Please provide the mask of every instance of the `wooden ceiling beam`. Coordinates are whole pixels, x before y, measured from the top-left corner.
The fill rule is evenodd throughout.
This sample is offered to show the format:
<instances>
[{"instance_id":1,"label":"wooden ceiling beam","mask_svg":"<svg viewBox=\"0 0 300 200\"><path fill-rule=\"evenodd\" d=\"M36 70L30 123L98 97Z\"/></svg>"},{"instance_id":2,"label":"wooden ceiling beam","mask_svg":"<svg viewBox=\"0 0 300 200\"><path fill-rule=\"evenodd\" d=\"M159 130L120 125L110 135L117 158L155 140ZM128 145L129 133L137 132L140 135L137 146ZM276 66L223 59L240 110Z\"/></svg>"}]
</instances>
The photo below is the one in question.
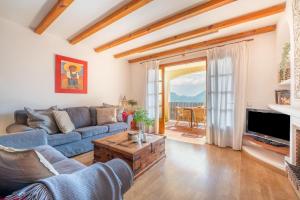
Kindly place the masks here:
<instances>
[{"instance_id":1,"label":"wooden ceiling beam","mask_svg":"<svg viewBox=\"0 0 300 200\"><path fill-rule=\"evenodd\" d=\"M208 27L203 27L205 28L202 28L194 30L188 32L173 36L145 45L123 52L114 55L115 58L120 58L134 54L144 52L153 49L158 48L169 45L173 44L187 40L202 36L218 32L218 30L215 30Z\"/></svg>"},{"instance_id":2,"label":"wooden ceiling beam","mask_svg":"<svg viewBox=\"0 0 300 200\"><path fill-rule=\"evenodd\" d=\"M149 3L154 0L131 0L130 2L118 9L112 13L86 29L69 40L69 43L74 44L75 44L83 40L93 34L97 32L115 22L129 14Z\"/></svg>"},{"instance_id":3,"label":"wooden ceiling beam","mask_svg":"<svg viewBox=\"0 0 300 200\"><path fill-rule=\"evenodd\" d=\"M102 45L96 48L95 49L96 52L100 52L113 47L124 43L145 35L153 32L163 28L179 22L195 16L209 11L225 5L235 1L237 0L211 0L207 2L193 7L189 9L182 11L173 15L162 19L147 26L137 30L131 33L121 37L108 43Z\"/></svg>"},{"instance_id":4,"label":"wooden ceiling beam","mask_svg":"<svg viewBox=\"0 0 300 200\"><path fill-rule=\"evenodd\" d=\"M227 36L218 38L193 44L184 46L169 50L149 55L134 59L128 61L129 63L133 63L154 59L161 57L175 54L188 52L192 50L207 47L218 44L227 42L244 38L256 35L274 31L276 30L276 25L270 25L272 26L268 26L239 33L232 35Z\"/></svg>"},{"instance_id":5,"label":"wooden ceiling beam","mask_svg":"<svg viewBox=\"0 0 300 200\"><path fill-rule=\"evenodd\" d=\"M58 0L56 4L54 6L43 19L40 23L35 29L34 32L38 34L42 34L59 16L63 13L65 9L71 5L74 0Z\"/></svg>"},{"instance_id":6,"label":"wooden ceiling beam","mask_svg":"<svg viewBox=\"0 0 300 200\"><path fill-rule=\"evenodd\" d=\"M115 58L119 58L123 57L137 53L139 53L158 48L164 46L184 41L189 40L193 38L217 32L218 30L233 26L251 21L283 12L285 10L286 4L284 3L282 4L277 5L257 11L240 16L226 20L204 27L203 27L190 31L173 36L145 45L123 52L114 55Z\"/></svg>"}]
</instances>

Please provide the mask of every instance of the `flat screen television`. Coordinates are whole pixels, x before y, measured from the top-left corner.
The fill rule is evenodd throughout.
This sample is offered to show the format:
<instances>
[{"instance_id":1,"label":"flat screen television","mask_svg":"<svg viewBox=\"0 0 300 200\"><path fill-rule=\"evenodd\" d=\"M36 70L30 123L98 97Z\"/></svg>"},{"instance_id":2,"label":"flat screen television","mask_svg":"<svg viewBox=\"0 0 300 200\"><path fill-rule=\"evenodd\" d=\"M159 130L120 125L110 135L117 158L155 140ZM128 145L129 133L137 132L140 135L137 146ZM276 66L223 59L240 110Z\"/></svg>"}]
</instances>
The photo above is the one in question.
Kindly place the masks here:
<instances>
[{"instance_id":1,"label":"flat screen television","mask_svg":"<svg viewBox=\"0 0 300 200\"><path fill-rule=\"evenodd\" d=\"M253 134L256 136L260 137L285 144L289 144L290 136L290 117L291 116L267 110L251 109L247 109L246 126L246 130L248 134Z\"/></svg>"}]
</instances>

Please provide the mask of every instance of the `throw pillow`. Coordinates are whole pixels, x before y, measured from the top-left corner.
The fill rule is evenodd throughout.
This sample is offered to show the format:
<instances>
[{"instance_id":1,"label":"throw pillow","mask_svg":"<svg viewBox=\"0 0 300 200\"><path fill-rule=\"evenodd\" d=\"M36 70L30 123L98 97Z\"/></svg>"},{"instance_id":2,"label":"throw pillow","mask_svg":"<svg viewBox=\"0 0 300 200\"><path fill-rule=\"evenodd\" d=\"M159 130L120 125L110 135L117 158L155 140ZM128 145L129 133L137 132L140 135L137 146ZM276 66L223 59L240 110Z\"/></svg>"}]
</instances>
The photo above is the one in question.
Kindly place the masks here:
<instances>
[{"instance_id":1,"label":"throw pillow","mask_svg":"<svg viewBox=\"0 0 300 200\"><path fill-rule=\"evenodd\" d=\"M58 132L58 128L53 117L53 113L51 113L55 110L58 110L57 106L54 106L46 110L34 110L30 108L26 107L23 109L26 111L28 118L27 122L30 128L39 128L43 129L49 134L53 134Z\"/></svg>"},{"instance_id":2,"label":"throw pillow","mask_svg":"<svg viewBox=\"0 0 300 200\"><path fill-rule=\"evenodd\" d=\"M124 111L122 114L123 121L126 122L129 114L128 113Z\"/></svg>"},{"instance_id":3,"label":"throw pillow","mask_svg":"<svg viewBox=\"0 0 300 200\"><path fill-rule=\"evenodd\" d=\"M53 114L56 122L59 128L62 133L67 133L72 131L76 128L75 127L68 114L66 111L53 111Z\"/></svg>"},{"instance_id":4,"label":"throw pillow","mask_svg":"<svg viewBox=\"0 0 300 200\"><path fill-rule=\"evenodd\" d=\"M116 116L118 122L123 122L123 117L124 107L122 106L113 105L105 103L103 103L103 107L114 107L118 110L116 110L117 114L117 118Z\"/></svg>"},{"instance_id":5,"label":"throw pillow","mask_svg":"<svg viewBox=\"0 0 300 200\"><path fill-rule=\"evenodd\" d=\"M56 175L58 175L58 173L48 161L38 152L34 150L19 150L2 146L0 144L0 196L5 196L10 194L13 192L29 185L36 181Z\"/></svg>"},{"instance_id":6,"label":"throw pillow","mask_svg":"<svg viewBox=\"0 0 300 200\"><path fill-rule=\"evenodd\" d=\"M98 125L102 125L104 124L117 122L116 115L116 108L114 107L110 107L106 108L99 108L95 109L97 110L97 123Z\"/></svg>"}]
</instances>

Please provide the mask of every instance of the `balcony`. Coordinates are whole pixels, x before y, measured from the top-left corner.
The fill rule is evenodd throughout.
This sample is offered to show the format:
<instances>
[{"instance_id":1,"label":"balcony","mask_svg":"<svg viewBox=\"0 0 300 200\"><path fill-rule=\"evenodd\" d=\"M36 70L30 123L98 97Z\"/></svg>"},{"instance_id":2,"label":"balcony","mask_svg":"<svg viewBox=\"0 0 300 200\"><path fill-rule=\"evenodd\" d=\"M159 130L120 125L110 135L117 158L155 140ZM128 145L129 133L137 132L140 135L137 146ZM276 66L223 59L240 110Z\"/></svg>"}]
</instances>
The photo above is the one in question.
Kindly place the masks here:
<instances>
[{"instance_id":1,"label":"balcony","mask_svg":"<svg viewBox=\"0 0 300 200\"><path fill-rule=\"evenodd\" d=\"M187 113L188 117L186 118L180 118L180 122L176 118L176 108L180 107L181 108L194 108L202 106L204 106L204 103L181 102L169 102L169 107L168 112L166 112L168 115L168 120L166 123L166 131L168 138L175 140L191 143L196 144L205 144L205 124L203 123L199 123L196 125L193 120L192 127L190 118L191 120L189 113ZM193 110L191 114L193 114L194 115ZM192 111L188 111L186 112L190 112Z\"/></svg>"},{"instance_id":2,"label":"balcony","mask_svg":"<svg viewBox=\"0 0 300 200\"><path fill-rule=\"evenodd\" d=\"M204 106L204 103L185 102L169 102L169 118L167 119L172 120L176 120L176 107L180 107L185 108L183 107L188 108L186 107L190 108ZM185 119L181 120L184 121L189 122L189 120Z\"/></svg>"}]
</instances>

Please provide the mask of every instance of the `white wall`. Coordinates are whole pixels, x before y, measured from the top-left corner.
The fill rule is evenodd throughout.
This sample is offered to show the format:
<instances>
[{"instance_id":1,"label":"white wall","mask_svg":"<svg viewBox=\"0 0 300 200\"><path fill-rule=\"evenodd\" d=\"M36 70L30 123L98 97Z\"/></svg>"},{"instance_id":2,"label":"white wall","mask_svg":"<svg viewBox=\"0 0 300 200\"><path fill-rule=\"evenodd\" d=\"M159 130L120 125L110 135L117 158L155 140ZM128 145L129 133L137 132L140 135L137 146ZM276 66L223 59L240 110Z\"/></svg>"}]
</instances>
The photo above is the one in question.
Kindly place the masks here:
<instances>
[{"instance_id":1,"label":"white wall","mask_svg":"<svg viewBox=\"0 0 300 200\"><path fill-rule=\"evenodd\" d=\"M265 34L259 35L254 37L254 41L250 42L249 47L249 63L247 81L247 106L250 107L262 109L267 109L269 104L275 104L275 90L277 89L279 79L278 72L279 68L276 62L276 32L272 32Z\"/></svg>"},{"instance_id":2,"label":"white wall","mask_svg":"<svg viewBox=\"0 0 300 200\"><path fill-rule=\"evenodd\" d=\"M36 108L46 108L53 105L57 105L61 107L69 106L92 105L97 105L103 102L118 103L121 95L129 95L130 91L130 68L126 61L119 61L114 59L111 55L97 54L91 49L79 45L75 46L71 46L66 40L46 33L41 36L36 34L31 30L27 28L6 20L0 19L0 53L1 57L0 66L0 133L4 132L6 126L13 121L13 112L17 109L21 109L25 106ZM54 92L55 54L59 54L88 61L88 94L59 94Z\"/></svg>"},{"instance_id":3,"label":"white wall","mask_svg":"<svg viewBox=\"0 0 300 200\"><path fill-rule=\"evenodd\" d=\"M267 108L267 105L275 103L275 94L274 92L277 87L278 83L278 72L279 68L276 62L276 32L273 32L251 37L255 39L249 43L249 49L250 53L247 86L247 106L255 108ZM131 64L131 72L134 76L132 79L132 97L139 101L139 103L143 103L144 99L143 97L144 93L145 73L145 69L142 65L138 64ZM188 59L196 56L195 54L193 55L165 60L162 62L173 62L177 60L184 59ZM198 57L206 55L203 53L197 53Z\"/></svg>"}]
</instances>

